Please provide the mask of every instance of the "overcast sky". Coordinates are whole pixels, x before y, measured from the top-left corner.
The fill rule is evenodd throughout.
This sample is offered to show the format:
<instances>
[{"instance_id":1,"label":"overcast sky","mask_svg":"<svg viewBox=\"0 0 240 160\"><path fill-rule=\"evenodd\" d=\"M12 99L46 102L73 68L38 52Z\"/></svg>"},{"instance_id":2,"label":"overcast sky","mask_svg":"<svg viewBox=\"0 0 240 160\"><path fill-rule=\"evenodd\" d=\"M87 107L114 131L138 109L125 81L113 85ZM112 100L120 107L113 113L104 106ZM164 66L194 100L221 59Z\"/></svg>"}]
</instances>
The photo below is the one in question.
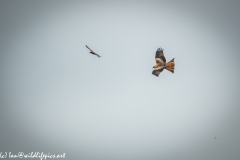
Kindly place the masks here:
<instances>
[{"instance_id":1,"label":"overcast sky","mask_svg":"<svg viewBox=\"0 0 240 160\"><path fill-rule=\"evenodd\" d=\"M161 159L166 160L239 160L240 136L240 66L238 61L240 57L240 9L240 1L229 0L187 1L168 0L154 1L26 1L14 1L0 0L0 112L0 152L24 153L39 152L54 154L66 153L66 159L93 160L157 160ZM165 70L157 78L152 73L152 68L155 64L155 53L158 47L162 47L167 61L175 57L175 74ZM101 58L91 55L85 44L102 56Z\"/></svg>"}]
</instances>

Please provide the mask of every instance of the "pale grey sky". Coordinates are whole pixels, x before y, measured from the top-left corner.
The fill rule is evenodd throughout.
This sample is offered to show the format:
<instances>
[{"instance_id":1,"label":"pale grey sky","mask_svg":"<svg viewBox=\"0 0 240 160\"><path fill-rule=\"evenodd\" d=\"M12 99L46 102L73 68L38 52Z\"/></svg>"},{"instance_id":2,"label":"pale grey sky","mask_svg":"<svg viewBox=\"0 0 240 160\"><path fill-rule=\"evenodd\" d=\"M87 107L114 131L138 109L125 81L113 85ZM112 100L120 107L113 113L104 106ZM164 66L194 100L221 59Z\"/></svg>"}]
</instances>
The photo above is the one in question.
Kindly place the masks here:
<instances>
[{"instance_id":1,"label":"pale grey sky","mask_svg":"<svg viewBox=\"0 0 240 160\"><path fill-rule=\"evenodd\" d=\"M132 160L148 159L181 160L238 160L240 156L240 108L240 88L239 83L240 79L239 64L240 20L239 1L212 0L208 1L173 1L169 0L155 1L29 1L10 1L0 0L0 7L0 103L1 107L0 118L0 152L12 152L16 154L20 152L42 152L54 154L66 153L66 159L97 160L115 159ZM155 53L158 47L163 47L167 61L175 58L176 65L174 74L165 70L157 78L151 74L152 68L155 64ZM103 57L101 58L91 55L85 45L87 45Z\"/></svg>"}]
</instances>

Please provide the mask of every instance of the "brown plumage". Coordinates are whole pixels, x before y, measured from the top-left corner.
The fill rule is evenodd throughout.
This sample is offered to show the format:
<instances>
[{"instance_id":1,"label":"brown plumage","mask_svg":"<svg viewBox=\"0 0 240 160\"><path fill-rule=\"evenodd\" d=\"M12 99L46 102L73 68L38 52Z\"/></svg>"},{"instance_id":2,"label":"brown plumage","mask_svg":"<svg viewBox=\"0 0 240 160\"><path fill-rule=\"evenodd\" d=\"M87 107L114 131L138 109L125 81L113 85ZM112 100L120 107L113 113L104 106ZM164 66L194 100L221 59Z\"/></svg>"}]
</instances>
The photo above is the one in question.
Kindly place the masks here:
<instances>
[{"instance_id":1,"label":"brown plumage","mask_svg":"<svg viewBox=\"0 0 240 160\"><path fill-rule=\"evenodd\" d=\"M166 69L171 72L174 73L175 66L174 59L174 58L170 61L166 63L166 60L164 55L163 50L162 48L158 48L158 51L157 49L155 57L156 63L156 65L152 67L155 69L153 70L152 74L156 76L160 76L159 75L164 69Z\"/></svg>"},{"instance_id":2,"label":"brown plumage","mask_svg":"<svg viewBox=\"0 0 240 160\"><path fill-rule=\"evenodd\" d=\"M90 50L89 54L90 53L99 57L100 59L101 56L96 53L92 50L86 45L86 47Z\"/></svg>"}]
</instances>

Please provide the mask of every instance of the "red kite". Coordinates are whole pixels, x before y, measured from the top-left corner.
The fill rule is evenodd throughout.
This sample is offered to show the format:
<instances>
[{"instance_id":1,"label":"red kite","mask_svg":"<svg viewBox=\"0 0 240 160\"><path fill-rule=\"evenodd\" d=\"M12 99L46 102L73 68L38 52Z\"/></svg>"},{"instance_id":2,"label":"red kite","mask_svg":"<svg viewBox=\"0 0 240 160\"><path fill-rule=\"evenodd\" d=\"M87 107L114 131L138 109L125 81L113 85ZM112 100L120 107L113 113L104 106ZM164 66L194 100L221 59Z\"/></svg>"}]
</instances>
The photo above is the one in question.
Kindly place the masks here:
<instances>
[{"instance_id":1,"label":"red kite","mask_svg":"<svg viewBox=\"0 0 240 160\"><path fill-rule=\"evenodd\" d=\"M99 57L100 59L101 56L96 53L92 50L86 45L86 47L90 50L89 54L90 53Z\"/></svg>"},{"instance_id":2,"label":"red kite","mask_svg":"<svg viewBox=\"0 0 240 160\"><path fill-rule=\"evenodd\" d=\"M175 68L174 58L170 61L166 63L166 59L165 59L163 51L165 49L159 48L158 49L156 52L155 58L156 62L156 65L152 67L155 69L153 70L152 74L156 76L160 76L158 75L165 69L169 70L170 72L174 73L174 66Z\"/></svg>"}]
</instances>

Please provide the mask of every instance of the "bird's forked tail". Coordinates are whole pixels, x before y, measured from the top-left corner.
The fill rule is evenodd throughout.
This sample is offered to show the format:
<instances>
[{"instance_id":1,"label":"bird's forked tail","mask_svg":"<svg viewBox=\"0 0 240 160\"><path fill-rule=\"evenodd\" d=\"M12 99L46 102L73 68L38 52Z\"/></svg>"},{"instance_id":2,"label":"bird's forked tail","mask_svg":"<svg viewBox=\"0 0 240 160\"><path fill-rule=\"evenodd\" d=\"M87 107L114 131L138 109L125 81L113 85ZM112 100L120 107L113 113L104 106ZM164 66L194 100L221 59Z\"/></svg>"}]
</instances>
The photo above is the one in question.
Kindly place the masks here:
<instances>
[{"instance_id":1,"label":"bird's forked tail","mask_svg":"<svg viewBox=\"0 0 240 160\"><path fill-rule=\"evenodd\" d=\"M165 68L166 69L173 73L174 73L175 66L174 59L174 57L172 60L166 63Z\"/></svg>"}]
</instances>

